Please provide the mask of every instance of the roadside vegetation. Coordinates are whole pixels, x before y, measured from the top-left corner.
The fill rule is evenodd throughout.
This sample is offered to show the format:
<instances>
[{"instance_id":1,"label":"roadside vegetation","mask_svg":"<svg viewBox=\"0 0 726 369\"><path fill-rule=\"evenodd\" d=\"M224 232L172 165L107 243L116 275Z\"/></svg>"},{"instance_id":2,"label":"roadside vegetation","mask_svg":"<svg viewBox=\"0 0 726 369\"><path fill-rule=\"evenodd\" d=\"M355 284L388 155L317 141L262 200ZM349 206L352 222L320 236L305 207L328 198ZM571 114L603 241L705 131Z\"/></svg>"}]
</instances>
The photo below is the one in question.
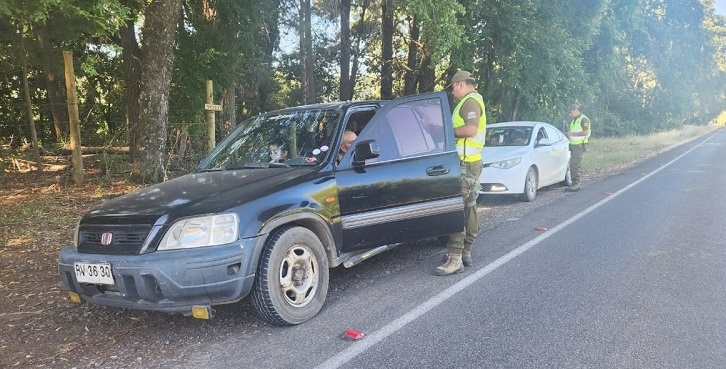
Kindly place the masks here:
<instances>
[{"instance_id":1,"label":"roadside vegetation","mask_svg":"<svg viewBox=\"0 0 726 369\"><path fill-rule=\"evenodd\" d=\"M458 69L470 70L477 79L477 90L484 97L489 122L520 120L559 122L569 104L579 103L594 124L594 138L646 134L722 120L726 87L726 17L713 12L713 0L654 1L650 0L607 1L461 0L346 0L180 1L44 1L7 0L0 3L0 142L17 148L28 145L38 151L31 161L48 152L74 145L127 151L131 160L130 175L143 183L158 182L192 158L205 152L245 118L278 108L338 100L387 99L443 89ZM82 181L82 173L74 173L74 182Z\"/></svg>"},{"instance_id":2,"label":"roadside vegetation","mask_svg":"<svg viewBox=\"0 0 726 369\"><path fill-rule=\"evenodd\" d=\"M685 126L679 129L674 129L648 135L631 135L620 137L598 138L591 138L587 148L587 152L583 159L582 168L586 175L590 172L599 173L611 167L627 167L683 144L721 127L716 125L708 125L706 126Z\"/></svg>"},{"instance_id":3,"label":"roadside vegetation","mask_svg":"<svg viewBox=\"0 0 726 369\"><path fill-rule=\"evenodd\" d=\"M78 217L92 206L108 199L140 189L144 186L131 181L128 176L130 164L121 155L98 154L86 156L84 160L88 178L84 185L76 186L71 182L70 163L64 163L65 157L46 156L42 159L51 164L44 173L33 172L33 165L20 163L31 163L28 150L12 153L5 148L0 153L0 221L5 225L0 232L0 260L8 248L32 246L41 236L37 233L52 234L58 245L69 242ZM721 127L716 125L690 126L647 135L634 135L606 138L591 138L582 166L585 175L594 176L627 168L663 152L693 140ZM188 172L184 170L174 173L178 176Z\"/></svg>"}]
</instances>

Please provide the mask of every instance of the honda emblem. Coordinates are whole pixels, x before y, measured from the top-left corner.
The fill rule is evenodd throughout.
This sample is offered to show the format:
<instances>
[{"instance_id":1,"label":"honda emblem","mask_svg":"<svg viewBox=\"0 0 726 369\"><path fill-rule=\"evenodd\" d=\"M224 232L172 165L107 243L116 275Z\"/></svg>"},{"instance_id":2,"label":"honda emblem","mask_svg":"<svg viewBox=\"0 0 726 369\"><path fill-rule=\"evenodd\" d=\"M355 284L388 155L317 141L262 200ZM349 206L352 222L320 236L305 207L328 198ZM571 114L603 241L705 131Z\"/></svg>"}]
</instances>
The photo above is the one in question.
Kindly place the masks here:
<instances>
[{"instance_id":1,"label":"honda emblem","mask_svg":"<svg viewBox=\"0 0 726 369\"><path fill-rule=\"evenodd\" d=\"M109 232L104 232L101 236L101 245L107 246L111 244L113 238L113 234Z\"/></svg>"}]
</instances>

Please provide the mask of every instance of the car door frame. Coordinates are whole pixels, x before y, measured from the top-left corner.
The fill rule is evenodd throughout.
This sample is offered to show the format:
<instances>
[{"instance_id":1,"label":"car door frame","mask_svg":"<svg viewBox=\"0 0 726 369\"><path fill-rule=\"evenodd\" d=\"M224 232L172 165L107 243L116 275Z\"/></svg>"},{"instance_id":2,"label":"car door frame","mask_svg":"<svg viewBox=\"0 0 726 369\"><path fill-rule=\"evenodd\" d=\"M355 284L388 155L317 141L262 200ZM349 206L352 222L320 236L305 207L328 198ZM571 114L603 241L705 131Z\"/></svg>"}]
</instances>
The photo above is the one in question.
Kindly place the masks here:
<instances>
[{"instance_id":1,"label":"car door frame","mask_svg":"<svg viewBox=\"0 0 726 369\"><path fill-rule=\"evenodd\" d=\"M550 131L556 134L560 131L553 125L544 124L541 126L545 129L545 133L552 142L550 153L553 159L552 178L550 184L558 183L563 180L569 167L570 154L569 151L569 140L565 140L565 135L559 135L556 137L550 137Z\"/></svg>"},{"instance_id":2,"label":"car door frame","mask_svg":"<svg viewBox=\"0 0 726 369\"><path fill-rule=\"evenodd\" d=\"M354 165L352 160L356 150L351 149L344 155L335 173L338 198L340 205L340 217L343 239L343 252L369 248L382 245L410 241L426 237L448 234L463 228L464 216L464 206L461 194L460 162L456 151L448 96L444 91L402 97L386 103L367 124L354 144L367 144L366 138L378 129L378 125L395 125L387 120L392 109L419 101L438 100L444 133L444 147L438 152L408 157L397 157L391 160L375 161ZM419 128L425 129L423 123L417 123Z\"/></svg>"}]
</instances>

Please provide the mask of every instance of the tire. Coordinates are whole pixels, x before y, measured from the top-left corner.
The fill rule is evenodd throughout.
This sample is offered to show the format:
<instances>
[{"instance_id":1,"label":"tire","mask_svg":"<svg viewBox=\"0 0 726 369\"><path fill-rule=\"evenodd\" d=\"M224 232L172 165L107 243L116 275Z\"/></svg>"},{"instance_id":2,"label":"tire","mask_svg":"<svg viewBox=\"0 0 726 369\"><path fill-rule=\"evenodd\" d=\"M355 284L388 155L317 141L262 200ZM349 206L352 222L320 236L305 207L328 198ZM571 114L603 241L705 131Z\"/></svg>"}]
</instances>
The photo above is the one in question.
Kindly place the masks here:
<instances>
[{"instance_id":1,"label":"tire","mask_svg":"<svg viewBox=\"0 0 726 369\"><path fill-rule=\"evenodd\" d=\"M561 183L562 186L569 187L572 185L572 181L569 163L568 163L566 172L564 180Z\"/></svg>"},{"instance_id":2,"label":"tire","mask_svg":"<svg viewBox=\"0 0 726 369\"><path fill-rule=\"evenodd\" d=\"M538 182L538 176L537 172L534 167L530 167L525 178L523 193L520 196L520 200L528 202L532 201L536 198Z\"/></svg>"},{"instance_id":3,"label":"tire","mask_svg":"<svg viewBox=\"0 0 726 369\"><path fill-rule=\"evenodd\" d=\"M253 305L262 318L273 325L293 325L300 324L314 317L323 307L328 291L329 275L328 260L321 242L313 232L306 228L300 227L288 226L277 230L270 237L262 254L252 292L252 301Z\"/></svg>"}]
</instances>

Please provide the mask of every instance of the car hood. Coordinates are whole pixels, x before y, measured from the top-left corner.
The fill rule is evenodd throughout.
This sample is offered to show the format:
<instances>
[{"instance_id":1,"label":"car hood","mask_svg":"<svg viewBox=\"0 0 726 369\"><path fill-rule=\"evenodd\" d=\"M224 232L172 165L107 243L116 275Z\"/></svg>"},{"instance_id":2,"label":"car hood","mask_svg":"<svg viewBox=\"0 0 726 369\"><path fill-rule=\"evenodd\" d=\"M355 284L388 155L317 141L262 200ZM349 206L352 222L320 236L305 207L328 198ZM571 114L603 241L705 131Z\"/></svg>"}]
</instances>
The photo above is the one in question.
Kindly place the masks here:
<instances>
[{"instance_id":1,"label":"car hood","mask_svg":"<svg viewBox=\"0 0 726 369\"><path fill-rule=\"evenodd\" d=\"M487 147L485 146L483 150L482 157L483 163L486 164L510 159L518 157L523 157L529 152L529 147L525 146L515 146L493 147Z\"/></svg>"},{"instance_id":2,"label":"car hood","mask_svg":"<svg viewBox=\"0 0 726 369\"><path fill-rule=\"evenodd\" d=\"M279 190L286 182L315 170L308 168L264 168L194 173L185 175L108 201L94 208L83 217L82 223L105 223L128 222L132 217L136 223L149 224L158 223L161 216L168 216L172 219L187 216L219 212L232 204L237 204L261 197L273 191Z\"/></svg>"}]
</instances>

